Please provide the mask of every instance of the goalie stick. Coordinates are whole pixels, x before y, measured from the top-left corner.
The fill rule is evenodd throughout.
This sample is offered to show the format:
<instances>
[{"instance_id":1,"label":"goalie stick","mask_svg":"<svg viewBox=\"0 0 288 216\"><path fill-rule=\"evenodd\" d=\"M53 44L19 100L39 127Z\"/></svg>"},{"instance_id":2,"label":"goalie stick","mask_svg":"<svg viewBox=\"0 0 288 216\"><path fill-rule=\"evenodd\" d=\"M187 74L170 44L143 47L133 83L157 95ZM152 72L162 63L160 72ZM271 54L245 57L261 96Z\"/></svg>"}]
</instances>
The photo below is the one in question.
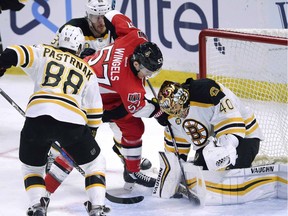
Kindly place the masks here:
<instances>
[{"instance_id":1,"label":"goalie stick","mask_svg":"<svg viewBox=\"0 0 288 216\"><path fill-rule=\"evenodd\" d=\"M105 196L109 201L120 204L132 204L141 202L144 198L144 196L126 197L117 197L110 194L106 192ZM57 144L57 142L53 142L52 144L53 148L57 149L69 163L73 165L77 171L79 171L85 178L85 173L84 171L73 159L65 150L64 148ZM12 98L10 98L0 87L0 93L16 110L24 117L25 117L25 113L21 108L20 106L16 104Z\"/></svg>"},{"instance_id":2,"label":"goalie stick","mask_svg":"<svg viewBox=\"0 0 288 216\"><path fill-rule=\"evenodd\" d=\"M177 156L181 172L184 186L186 190L178 191L180 192L184 192L184 195L188 196L189 201L195 206L200 206L201 203L199 198L197 195L197 194L191 192L189 189L183 166L180 160L181 159L180 156L178 148L176 142L174 134L171 127L171 123L170 125L169 121L167 126L169 130L170 134L172 138L173 145L175 152L176 156ZM157 96L155 91L152 85L148 79L146 79L147 82L155 98L157 99Z\"/></svg>"}]
</instances>

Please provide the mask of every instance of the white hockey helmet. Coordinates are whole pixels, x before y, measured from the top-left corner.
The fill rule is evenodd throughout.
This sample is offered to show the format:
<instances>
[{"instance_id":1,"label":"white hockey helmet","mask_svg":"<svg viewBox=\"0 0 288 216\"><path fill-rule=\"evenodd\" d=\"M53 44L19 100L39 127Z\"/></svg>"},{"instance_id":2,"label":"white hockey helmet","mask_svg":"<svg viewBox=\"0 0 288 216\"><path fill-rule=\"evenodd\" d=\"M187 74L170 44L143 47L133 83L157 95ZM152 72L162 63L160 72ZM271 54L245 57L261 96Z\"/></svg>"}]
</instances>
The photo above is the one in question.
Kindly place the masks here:
<instances>
[{"instance_id":1,"label":"white hockey helmet","mask_svg":"<svg viewBox=\"0 0 288 216\"><path fill-rule=\"evenodd\" d=\"M81 51L84 48L85 38L81 29L81 28L70 25L66 25L62 30L59 35L59 47L67 48L68 49L78 52L80 48Z\"/></svg>"},{"instance_id":2,"label":"white hockey helmet","mask_svg":"<svg viewBox=\"0 0 288 216\"><path fill-rule=\"evenodd\" d=\"M88 0L88 3L86 5L86 11L87 15L104 15L111 10L111 4L107 1L109 0Z\"/></svg>"}]
</instances>

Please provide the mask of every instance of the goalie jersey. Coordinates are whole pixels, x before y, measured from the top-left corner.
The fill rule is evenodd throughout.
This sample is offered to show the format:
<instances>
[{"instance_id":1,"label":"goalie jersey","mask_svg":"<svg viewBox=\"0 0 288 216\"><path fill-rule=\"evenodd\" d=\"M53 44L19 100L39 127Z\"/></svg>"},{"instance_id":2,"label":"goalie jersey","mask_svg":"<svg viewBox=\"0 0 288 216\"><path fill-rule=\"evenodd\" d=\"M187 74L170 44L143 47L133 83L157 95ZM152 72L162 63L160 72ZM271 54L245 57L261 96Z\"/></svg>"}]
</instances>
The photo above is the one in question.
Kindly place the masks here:
<instances>
[{"instance_id":1,"label":"goalie jersey","mask_svg":"<svg viewBox=\"0 0 288 216\"><path fill-rule=\"evenodd\" d=\"M207 139L211 136L219 137L226 134L233 134L243 138L258 138L263 141L263 135L253 112L249 108L244 106L236 95L227 88L211 79L203 79L199 80L187 79L183 86L188 87L190 94L190 107L188 116L185 118L169 118L178 148L180 154L188 155L192 144L194 151L207 146ZM170 133L166 127L165 134L165 149L171 152L174 152L173 142Z\"/></svg>"},{"instance_id":2,"label":"goalie jersey","mask_svg":"<svg viewBox=\"0 0 288 216\"><path fill-rule=\"evenodd\" d=\"M51 46L44 45L30 46L21 46L15 45L7 48L0 56L0 60L7 69L13 65L22 68L31 78L34 82L34 92L30 98L27 106L26 117L35 117L43 115L48 115L60 121L82 125L88 125L89 127L96 128L100 125L103 112L102 103L97 78L88 64L73 54L56 49Z\"/></svg>"}]
</instances>

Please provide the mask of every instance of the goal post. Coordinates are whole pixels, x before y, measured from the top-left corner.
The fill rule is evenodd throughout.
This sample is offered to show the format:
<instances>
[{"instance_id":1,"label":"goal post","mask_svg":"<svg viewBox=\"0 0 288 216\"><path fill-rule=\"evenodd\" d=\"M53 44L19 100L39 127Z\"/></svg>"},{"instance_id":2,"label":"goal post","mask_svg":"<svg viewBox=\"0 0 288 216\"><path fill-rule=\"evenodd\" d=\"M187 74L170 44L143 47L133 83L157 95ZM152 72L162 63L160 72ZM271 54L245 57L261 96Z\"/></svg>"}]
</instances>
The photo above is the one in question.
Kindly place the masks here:
<instances>
[{"instance_id":1,"label":"goal post","mask_svg":"<svg viewBox=\"0 0 288 216\"><path fill-rule=\"evenodd\" d=\"M241 100L246 105L253 109L266 139L260 145L259 157L279 160L287 162L288 152L288 89L287 81L288 71L288 29L203 29L199 35L199 77L202 78L208 77L216 80L231 89Z\"/></svg>"}]
</instances>

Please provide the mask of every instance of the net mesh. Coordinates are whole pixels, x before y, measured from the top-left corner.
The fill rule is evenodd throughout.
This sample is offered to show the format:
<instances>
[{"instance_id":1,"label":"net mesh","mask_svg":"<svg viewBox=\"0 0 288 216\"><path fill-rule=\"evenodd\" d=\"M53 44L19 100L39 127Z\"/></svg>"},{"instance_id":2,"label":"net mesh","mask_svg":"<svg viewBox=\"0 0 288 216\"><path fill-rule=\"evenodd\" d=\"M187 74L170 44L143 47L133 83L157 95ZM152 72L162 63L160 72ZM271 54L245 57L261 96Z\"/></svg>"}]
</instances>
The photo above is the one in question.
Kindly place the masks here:
<instances>
[{"instance_id":1,"label":"net mesh","mask_svg":"<svg viewBox=\"0 0 288 216\"><path fill-rule=\"evenodd\" d=\"M287 45L277 45L261 42L261 36L257 42L246 40L240 35L241 40L237 39L223 38L219 35L216 37L210 36L206 38L206 60L199 63L201 64L206 63L207 73L207 77L212 78L228 87L248 106L254 110L256 117L266 139L261 144L260 150L258 158L286 158L287 162L288 126L288 117L287 113L288 109L287 102L288 104L287 94L288 90L287 79L287 70L288 52ZM237 30L226 29L223 31L230 31L248 34L252 34L270 36L275 40L280 37L286 38L288 43L288 30L243 29Z\"/></svg>"}]
</instances>

